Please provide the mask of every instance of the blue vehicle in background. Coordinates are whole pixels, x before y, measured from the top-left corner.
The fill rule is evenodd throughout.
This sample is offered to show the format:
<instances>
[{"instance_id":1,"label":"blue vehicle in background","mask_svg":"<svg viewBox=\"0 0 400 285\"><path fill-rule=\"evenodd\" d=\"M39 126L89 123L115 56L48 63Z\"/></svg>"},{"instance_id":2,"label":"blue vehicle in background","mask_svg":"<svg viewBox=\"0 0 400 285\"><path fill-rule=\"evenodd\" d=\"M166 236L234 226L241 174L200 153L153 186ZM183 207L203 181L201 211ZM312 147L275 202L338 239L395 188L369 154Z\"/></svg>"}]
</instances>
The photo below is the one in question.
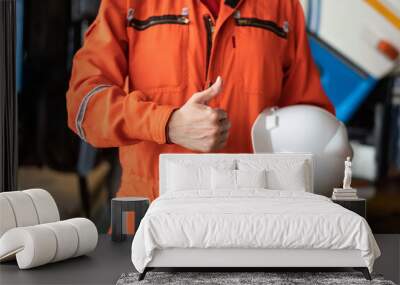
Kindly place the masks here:
<instances>
[{"instance_id":1,"label":"blue vehicle in background","mask_svg":"<svg viewBox=\"0 0 400 285\"><path fill-rule=\"evenodd\" d=\"M310 41L313 56L321 72L322 83L326 92L336 107L337 117L344 122L348 122L366 98L376 86L379 81L393 71L399 63L400 39L400 0L391 0L302 0L306 15Z\"/></svg>"}]
</instances>

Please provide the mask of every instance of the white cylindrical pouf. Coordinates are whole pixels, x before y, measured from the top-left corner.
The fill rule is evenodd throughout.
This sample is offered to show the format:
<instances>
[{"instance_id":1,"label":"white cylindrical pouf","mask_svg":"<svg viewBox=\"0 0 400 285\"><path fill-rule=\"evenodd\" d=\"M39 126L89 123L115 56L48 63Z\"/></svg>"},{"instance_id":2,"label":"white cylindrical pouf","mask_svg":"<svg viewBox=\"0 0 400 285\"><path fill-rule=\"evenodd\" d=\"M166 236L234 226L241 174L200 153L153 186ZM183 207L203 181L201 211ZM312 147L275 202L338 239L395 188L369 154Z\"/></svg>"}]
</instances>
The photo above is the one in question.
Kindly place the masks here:
<instances>
[{"instance_id":1,"label":"white cylindrical pouf","mask_svg":"<svg viewBox=\"0 0 400 285\"><path fill-rule=\"evenodd\" d=\"M8 199L0 195L0 238L6 232L10 229L14 228L17 226L13 210Z\"/></svg>"},{"instance_id":2,"label":"white cylindrical pouf","mask_svg":"<svg viewBox=\"0 0 400 285\"><path fill-rule=\"evenodd\" d=\"M52 230L46 227L39 225L34 226L14 228L5 233L0 240L0 257L4 257L6 254L11 255L16 253L17 262L20 269L27 269L45 264L51 262L56 254L57 246L56 236Z\"/></svg>"},{"instance_id":3,"label":"white cylindrical pouf","mask_svg":"<svg viewBox=\"0 0 400 285\"><path fill-rule=\"evenodd\" d=\"M53 198L50 193L42 189L30 189L22 191L27 194L31 197L33 202L36 209L37 215L38 213L39 224L49 223L59 221L60 218L57 206Z\"/></svg>"},{"instance_id":4,"label":"white cylindrical pouf","mask_svg":"<svg viewBox=\"0 0 400 285\"><path fill-rule=\"evenodd\" d=\"M39 223L38 216L37 212L32 200L29 195L21 191L14 191L10 192L6 192L0 193L1 196L5 197L9 201L14 213L17 227L22 227L36 225Z\"/></svg>"},{"instance_id":5,"label":"white cylindrical pouf","mask_svg":"<svg viewBox=\"0 0 400 285\"><path fill-rule=\"evenodd\" d=\"M19 227L8 230L0 239L0 261L5 261L13 259L16 257L18 265L20 269L27 269L43 265L48 263L55 262L82 255L94 250L97 244L98 239L98 235L96 227L90 220L83 218L77 218L69 220L26 227Z\"/></svg>"},{"instance_id":6,"label":"white cylindrical pouf","mask_svg":"<svg viewBox=\"0 0 400 285\"><path fill-rule=\"evenodd\" d=\"M82 255L87 253L95 249L97 245L98 238L98 234L96 226L90 220L83 218L75 218L64 221L74 226L78 234L78 248L74 256L74 257Z\"/></svg>"},{"instance_id":7,"label":"white cylindrical pouf","mask_svg":"<svg viewBox=\"0 0 400 285\"><path fill-rule=\"evenodd\" d=\"M57 244L57 248L55 256L51 262L55 262L59 261L73 257L77 250L78 246L78 234L75 229L71 224L64 221L60 221L62 222L57 222L40 225L46 227L52 230L56 236Z\"/></svg>"}]
</instances>

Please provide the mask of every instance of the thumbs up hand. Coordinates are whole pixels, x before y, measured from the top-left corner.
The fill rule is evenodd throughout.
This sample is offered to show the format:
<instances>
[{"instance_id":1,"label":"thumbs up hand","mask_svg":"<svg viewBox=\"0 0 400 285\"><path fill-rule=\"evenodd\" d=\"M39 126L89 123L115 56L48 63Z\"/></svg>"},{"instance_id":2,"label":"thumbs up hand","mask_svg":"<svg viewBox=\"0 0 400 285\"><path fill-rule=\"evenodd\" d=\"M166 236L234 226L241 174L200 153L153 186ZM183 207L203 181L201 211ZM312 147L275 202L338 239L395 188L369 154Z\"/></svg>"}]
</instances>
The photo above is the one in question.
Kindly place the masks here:
<instances>
[{"instance_id":1,"label":"thumbs up hand","mask_svg":"<svg viewBox=\"0 0 400 285\"><path fill-rule=\"evenodd\" d=\"M210 100L219 94L222 88L222 80L219 76L214 84L206 90L193 94L191 98L179 109L172 114L167 127L167 134L170 142L174 143L195 151L208 152L219 150L225 146L229 135L230 123L226 112L221 109L214 109L206 105Z\"/></svg>"}]
</instances>

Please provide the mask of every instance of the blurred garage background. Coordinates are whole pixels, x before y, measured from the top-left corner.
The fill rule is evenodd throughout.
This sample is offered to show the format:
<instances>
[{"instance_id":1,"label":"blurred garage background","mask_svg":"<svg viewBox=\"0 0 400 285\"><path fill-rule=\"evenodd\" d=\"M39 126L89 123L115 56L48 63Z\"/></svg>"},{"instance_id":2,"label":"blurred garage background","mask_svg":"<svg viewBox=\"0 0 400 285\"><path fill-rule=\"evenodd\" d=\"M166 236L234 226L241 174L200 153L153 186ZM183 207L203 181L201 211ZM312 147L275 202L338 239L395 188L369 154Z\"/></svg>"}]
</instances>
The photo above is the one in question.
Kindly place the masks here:
<instances>
[{"instance_id":1,"label":"blurred garage background","mask_svg":"<svg viewBox=\"0 0 400 285\"><path fill-rule=\"evenodd\" d=\"M355 155L353 163L355 180L352 187L358 187L360 196L367 198L367 216L374 233L400 233L400 74L399 61L400 39L400 0L303 0L312 52L320 71L324 88L335 105L338 117L347 125ZM109 201L118 189L120 172L116 149L95 149L83 142L67 128L67 120L65 96L69 79L73 55L81 45L84 32L96 16L99 0L53 0L29 1L17 0L17 69L19 158L18 167L18 189L39 187L46 189L53 195L58 204L63 219L83 215L91 218L102 232L107 231L109 224Z\"/></svg>"}]
</instances>

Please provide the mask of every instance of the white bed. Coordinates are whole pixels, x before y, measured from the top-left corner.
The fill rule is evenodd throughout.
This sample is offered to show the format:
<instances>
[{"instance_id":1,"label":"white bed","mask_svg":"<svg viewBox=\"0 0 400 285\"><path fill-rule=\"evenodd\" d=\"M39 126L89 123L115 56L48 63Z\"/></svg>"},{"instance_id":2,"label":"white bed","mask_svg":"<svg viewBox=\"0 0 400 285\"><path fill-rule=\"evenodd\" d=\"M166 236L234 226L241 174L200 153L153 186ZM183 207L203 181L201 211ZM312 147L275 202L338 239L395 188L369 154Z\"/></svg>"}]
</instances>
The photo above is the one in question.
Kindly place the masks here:
<instances>
[{"instance_id":1,"label":"white bed","mask_svg":"<svg viewBox=\"0 0 400 285\"><path fill-rule=\"evenodd\" d=\"M153 202L138 229L132 244L132 261L137 270L142 273L140 279L144 278L146 271L158 267L235 267L239 268L260 267L354 267L362 270L366 278L370 278L374 260L381 254L366 220L356 214L332 202L328 198L313 194L313 161L311 154L166 154L160 156L160 197ZM266 185L262 188L237 187L241 183L246 186L258 185L259 176L254 176L259 169L265 169ZM231 188L229 183L223 180L218 182L219 177L228 177L226 173L235 173L235 189ZM210 175L212 187L205 183L210 165L217 174ZM193 167L199 172L190 172Z\"/></svg>"}]
</instances>

